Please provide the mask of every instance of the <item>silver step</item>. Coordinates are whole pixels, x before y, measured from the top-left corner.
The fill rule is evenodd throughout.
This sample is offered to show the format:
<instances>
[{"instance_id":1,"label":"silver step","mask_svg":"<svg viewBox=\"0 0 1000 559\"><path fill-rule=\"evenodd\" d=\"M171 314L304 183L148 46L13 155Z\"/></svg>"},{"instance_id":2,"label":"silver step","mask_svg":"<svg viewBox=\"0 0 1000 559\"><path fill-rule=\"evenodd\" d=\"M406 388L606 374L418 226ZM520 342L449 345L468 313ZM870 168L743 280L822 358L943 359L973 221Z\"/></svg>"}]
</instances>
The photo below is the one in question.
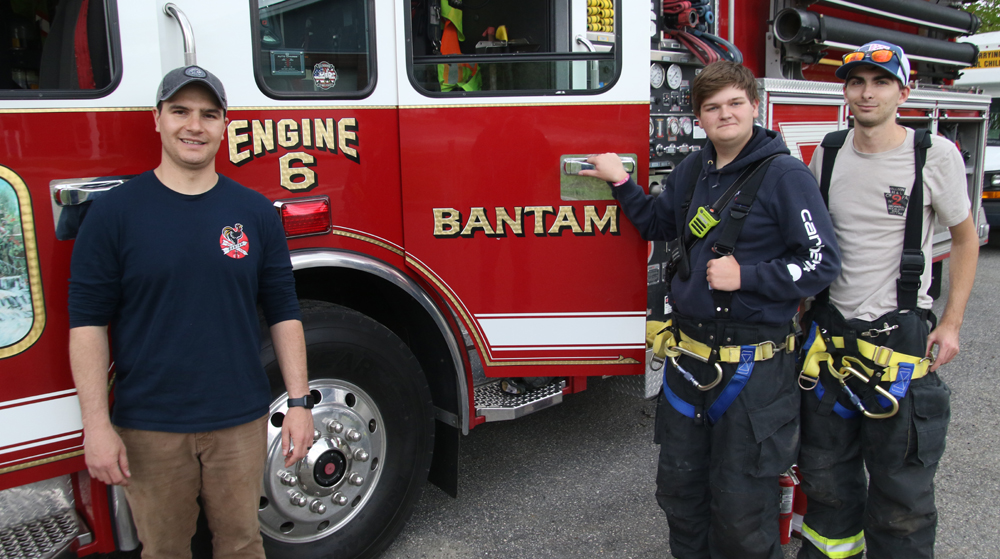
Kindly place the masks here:
<instances>
[{"instance_id":1,"label":"silver step","mask_svg":"<svg viewBox=\"0 0 1000 559\"><path fill-rule=\"evenodd\" d=\"M75 539L81 546L93 542L93 536L74 510L66 510L59 513L39 518L0 530L0 559L16 558L47 559L54 558L67 551Z\"/></svg>"},{"instance_id":2,"label":"silver step","mask_svg":"<svg viewBox=\"0 0 1000 559\"><path fill-rule=\"evenodd\" d=\"M563 390L567 384L563 379L549 385L533 390L522 395L513 395L503 392L498 382L480 386L474 388L475 403L477 416L484 417L487 422L509 420L517 418L561 403L563 398Z\"/></svg>"}]
</instances>

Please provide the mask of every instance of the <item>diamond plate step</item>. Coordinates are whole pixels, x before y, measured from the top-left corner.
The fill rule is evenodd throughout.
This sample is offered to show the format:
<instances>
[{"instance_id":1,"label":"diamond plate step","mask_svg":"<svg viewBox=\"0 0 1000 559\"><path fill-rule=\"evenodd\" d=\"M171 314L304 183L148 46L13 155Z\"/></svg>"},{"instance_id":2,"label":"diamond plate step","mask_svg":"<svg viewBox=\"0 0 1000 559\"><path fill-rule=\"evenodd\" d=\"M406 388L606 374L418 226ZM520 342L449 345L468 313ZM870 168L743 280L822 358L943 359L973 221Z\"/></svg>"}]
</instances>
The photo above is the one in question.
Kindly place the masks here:
<instances>
[{"instance_id":1,"label":"diamond plate step","mask_svg":"<svg viewBox=\"0 0 1000 559\"><path fill-rule=\"evenodd\" d=\"M533 390L522 395L511 395L502 391L498 382L476 387L474 391L476 409L477 416L484 417L487 422L509 420L517 418L561 403L566 382L560 380L549 385Z\"/></svg>"},{"instance_id":2,"label":"diamond plate step","mask_svg":"<svg viewBox=\"0 0 1000 559\"><path fill-rule=\"evenodd\" d=\"M29 521L0 531L0 559L17 558L50 559L67 550L74 540L79 539L81 544L91 543L93 537L89 532L81 533L82 522L73 510L68 510Z\"/></svg>"}]
</instances>

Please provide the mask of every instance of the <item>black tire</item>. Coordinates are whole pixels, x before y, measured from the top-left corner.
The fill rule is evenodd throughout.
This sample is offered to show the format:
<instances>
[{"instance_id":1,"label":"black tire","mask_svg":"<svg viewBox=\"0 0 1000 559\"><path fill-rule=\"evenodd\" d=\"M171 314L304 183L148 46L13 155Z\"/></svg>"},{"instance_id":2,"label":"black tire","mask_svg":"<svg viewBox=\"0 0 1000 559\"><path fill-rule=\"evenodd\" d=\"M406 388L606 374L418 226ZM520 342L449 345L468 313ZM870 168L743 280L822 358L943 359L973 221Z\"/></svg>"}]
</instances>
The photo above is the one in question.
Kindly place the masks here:
<instances>
[{"instance_id":1,"label":"black tire","mask_svg":"<svg viewBox=\"0 0 1000 559\"><path fill-rule=\"evenodd\" d=\"M316 475L299 475L293 483L286 479L278 483L280 470L285 470L274 457L276 428L269 427L269 448L260 513L266 553L269 558L364 558L377 556L392 542L410 517L428 476L434 445L434 417L430 391L419 364L407 346L387 328L363 314L340 306L316 301L302 301L302 312L308 358L310 383L314 397L326 394L327 402L319 401L313 411L316 428L324 438L313 443L312 453L293 467L298 474L321 471L325 458L309 458L318 447L347 459L339 482L324 488ZM287 397L270 342L267 338L262 346L262 356L275 400L271 407L272 423L280 424ZM353 414L372 429L368 433L360 426L354 437L366 437L355 443L348 441ZM349 484L351 473L357 471L366 477L360 488ZM289 504L289 496L296 493L305 496L308 506ZM372 455L361 463L354 453L358 450L370 449ZM310 509L317 500L327 508L321 515ZM337 506L338 495L350 504ZM336 424L348 428L335 434Z\"/></svg>"}]
</instances>

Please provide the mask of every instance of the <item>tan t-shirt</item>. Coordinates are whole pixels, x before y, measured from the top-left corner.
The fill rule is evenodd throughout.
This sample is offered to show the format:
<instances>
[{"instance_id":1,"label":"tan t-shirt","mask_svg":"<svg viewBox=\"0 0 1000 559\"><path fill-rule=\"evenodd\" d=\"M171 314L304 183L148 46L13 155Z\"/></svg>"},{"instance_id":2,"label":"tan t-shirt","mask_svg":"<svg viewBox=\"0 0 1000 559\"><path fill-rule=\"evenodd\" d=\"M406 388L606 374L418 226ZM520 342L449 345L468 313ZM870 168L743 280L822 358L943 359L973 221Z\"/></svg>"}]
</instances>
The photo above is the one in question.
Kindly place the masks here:
<instances>
[{"instance_id":1,"label":"tan t-shirt","mask_svg":"<svg viewBox=\"0 0 1000 559\"><path fill-rule=\"evenodd\" d=\"M829 209L842 256L842 273L830 287L830 300L847 319L872 320L897 308L896 287L903 244L906 211L914 180L914 130L907 128L907 139L897 148L876 154L860 153L853 147L854 130L850 131L838 155L831 179ZM933 136L923 171L923 250L926 263L919 292L918 307L931 308L932 300L927 294L931 281L932 246L935 214L943 226L952 227L965 220L970 210L964 161L954 144L942 136ZM813 155L809 168L820 181L823 148L819 146Z\"/></svg>"}]
</instances>

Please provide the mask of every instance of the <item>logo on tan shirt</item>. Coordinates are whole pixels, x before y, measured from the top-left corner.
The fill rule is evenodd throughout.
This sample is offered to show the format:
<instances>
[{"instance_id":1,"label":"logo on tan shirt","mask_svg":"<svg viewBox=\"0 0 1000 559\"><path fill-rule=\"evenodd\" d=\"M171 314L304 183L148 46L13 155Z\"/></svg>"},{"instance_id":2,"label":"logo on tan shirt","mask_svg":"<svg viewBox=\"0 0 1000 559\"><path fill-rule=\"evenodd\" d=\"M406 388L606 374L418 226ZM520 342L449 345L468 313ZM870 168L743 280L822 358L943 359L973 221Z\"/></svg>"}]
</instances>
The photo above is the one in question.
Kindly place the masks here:
<instances>
[{"instance_id":1,"label":"logo on tan shirt","mask_svg":"<svg viewBox=\"0 0 1000 559\"><path fill-rule=\"evenodd\" d=\"M906 209L908 204L909 198L905 193L905 188L902 187L890 186L890 193L883 193L886 201L888 215L905 216Z\"/></svg>"}]
</instances>

